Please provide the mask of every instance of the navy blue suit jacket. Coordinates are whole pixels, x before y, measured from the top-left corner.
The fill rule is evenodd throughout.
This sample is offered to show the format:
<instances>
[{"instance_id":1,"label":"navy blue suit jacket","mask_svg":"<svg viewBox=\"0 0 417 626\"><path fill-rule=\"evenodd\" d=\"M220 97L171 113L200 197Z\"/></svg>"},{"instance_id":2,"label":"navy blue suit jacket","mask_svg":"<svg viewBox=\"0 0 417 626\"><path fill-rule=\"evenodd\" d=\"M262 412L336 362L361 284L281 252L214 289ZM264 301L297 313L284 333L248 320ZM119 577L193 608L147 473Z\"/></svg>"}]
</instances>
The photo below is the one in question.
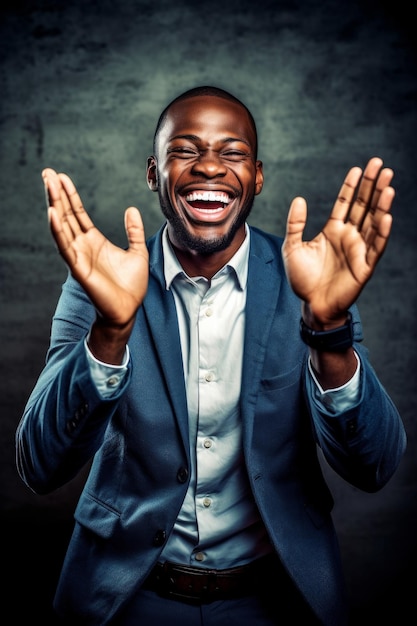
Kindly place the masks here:
<instances>
[{"instance_id":1,"label":"navy blue suit jacket","mask_svg":"<svg viewBox=\"0 0 417 626\"><path fill-rule=\"evenodd\" d=\"M75 527L62 570L55 601L58 611L80 625L105 626L137 589L157 560L173 526L188 487L190 462L187 408L178 325L173 295L164 286L161 231L149 240L150 262L149 288L129 341L131 360L128 376L114 399L101 400L90 375L83 342L95 317L95 310L73 277L67 279L55 313L46 365L29 399L17 433L17 464L24 481L37 493L48 493L75 477L93 456L92 465L75 512ZM307 367L308 352L299 335L300 303L287 282L281 256L282 239L252 228L248 277L241 410L245 461L254 497L273 544L283 564L323 624L346 624L345 591L338 547L331 516L333 500L323 478L317 455L317 443L329 463L342 477L360 489L371 492L380 489L395 472L405 447L405 435L401 419L368 361L367 350L359 343L354 345L362 360L361 395L357 406L338 416L322 411L311 398ZM363 337L357 309L353 307L355 337L359 342Z\"/></svg>"}]
</instances>

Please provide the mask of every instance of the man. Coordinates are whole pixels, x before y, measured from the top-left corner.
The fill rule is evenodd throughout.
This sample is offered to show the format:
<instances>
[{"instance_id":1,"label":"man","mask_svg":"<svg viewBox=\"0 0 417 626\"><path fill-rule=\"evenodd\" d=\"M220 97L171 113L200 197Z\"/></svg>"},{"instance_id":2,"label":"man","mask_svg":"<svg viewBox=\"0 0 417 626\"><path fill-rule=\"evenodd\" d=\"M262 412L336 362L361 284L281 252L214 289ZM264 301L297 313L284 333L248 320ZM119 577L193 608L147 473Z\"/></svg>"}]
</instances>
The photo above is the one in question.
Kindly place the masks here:
<instances>
[{"instance_id":1,"label":"man","mask_svg":"<svg viewBox=\"0 0 417 626\"><path fill-rule=\"evenodd\" d=\"M70 271L54 316L48 360L32 393L17 432L17 464L23 480L38 494L48 493L72 479L93 456L91 469L75 512L75 525L55 597L56 612L72 625L182 624L347 624L348 612L337 541L331 518L332 498L324 481L316 453L318 444L330 465L355 487L372 493L385 485L397 468L405 448L405 434L400 417L368 361L355 302L384 251L391 230L392 171L373 157L363 172L355 166L348 173L324 230L311 242L301 240L307 214L305 199L296 198L290 207L285 241L247 225L254 198L263 188L262 162L257 159L257 130L248 109L228 92L203 86L182 94L167 106L159 120L147 169L148 186L157 193L167 223L146 243L139 211L132 206L124 213L128 247L124 250L112 245L93 225L70 178L48 168L42 173L49 197L49 221L56 244Z\"/></svg>"}]
</instances>

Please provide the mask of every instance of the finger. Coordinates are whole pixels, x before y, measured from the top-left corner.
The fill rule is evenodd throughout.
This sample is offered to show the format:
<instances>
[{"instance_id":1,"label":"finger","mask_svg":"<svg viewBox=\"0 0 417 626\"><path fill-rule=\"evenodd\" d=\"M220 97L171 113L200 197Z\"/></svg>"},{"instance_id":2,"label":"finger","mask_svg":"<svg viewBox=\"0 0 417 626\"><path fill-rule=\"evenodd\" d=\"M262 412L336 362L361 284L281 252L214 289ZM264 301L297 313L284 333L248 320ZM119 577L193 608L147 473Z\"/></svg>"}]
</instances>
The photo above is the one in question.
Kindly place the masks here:
<instances>
[{"instance_id":1,"label":"finger","mask_svg":"<svg viewBox=\"0 0 417 626\"><path fill-rule=\"evenodd\" d=\"M86 232L95 226L85 210L83 204L74 184L70 178L70 177L61 172L58 176L64 190L65 190L66 208L66 213L69 223L73 230L74 235L79 234L79 232Z\"/></svg>"},{"instance_id":2,"label":"finger","mask_svg":"<svg viewBox=\"0 0 417 626\"><path fill-rule=\"evenodd\" d=\"M389 168L383 168L380 173L376 181L374 193L371 202L371 212L374 212L378 205L380 196L384 189L390 186L393 178L394 174L393 170Z\"/></svg>"},{"instance_id":3,"label":"finger","mask_svg":"<svg viewBox=\"0 0 417 626\"><path fill-rule=\"evenodd\" d=\"M287 219L286 229L285 244L288 246L297 246L302 242L302 238L306 223L307 215L307 204L304 198L300 197L296 197L291 203Z\"/></svg>"},{"instance_id":4,"label":"finger","mask_svg":"<svg viewBox=\"0 0 417 626\"><path fill-rule=\"evenodd\" d=\"M53 194L51 189L53 179L57 176L55 171L50 168L43 169L41 174L44 185L45 191L46 204L48 208L54 204Z\"/></svg>"},{"instance_id":5,"label":"finger","mask_svg":"<svg viewBox=\"0 0 417 626\"><path fill-rule=\"evenodd\" d=\"M71 231L66 224L65 193L63 193L61 182L56 171L50 168L45 168L42 172L42 176L44 183L48 209L48 219L51 230L59 249L68 247L69 243L69 239L73 239Z\"/></svg>"},{"instance_id":6,"label":"finger","mask_svg":"<svg viewBox=\"0 0 417 626\"><path fill-rule=\"evenodd\" d=\"M139 211L136 207L129 207L125 212L125 229L129 244L129 248L137 251L140 250L145 242L145 234L144 227L141 215Z\"/></svg>"},{"instance_id":7,"label":"finger","mask_svg":"<svg viewBox=\"0 0 417 626\"><path fill-rule=\"evenodd\" d=\"M364 222L362 229L362 235L368 247L374 246L375 245L374 241L377 236L388 237L390 233L392 218L390 212L395 196L395 190L391 187L386 187L379 195L378 203L373 212L369 212ZM391 218L388 220L384 219L387 214ZM389 225L389 229L388 232L386 231L387 225Z\"/></svg>"},{"instance_id":8,"label":"finger","mask_svg":"<svg viewBox=\"0 0 417 626\"><path fill-rule=\"evenodd\" d=\"M376 187L376 183L381 173L381 170L383 163L379 157L375 157L370 159L356 188L356 195L350 209L348 217L348 221L359 228L361 228L364 220L368 211L372 206L372 201Z\"/></svg>"},{"instance_id":9,"label":"finger","mask_svg":"<svg viewBox=\"0 0 417 626\"><path fill-rule=\"evenodd\" d=\"M70 265L72 261L75 261L76 257L75 251L71 249L72 234L69 239L65 228L63 228L63 223L55 206L48 206L48 218L51 232L56 244L58 251L66 262Z\"/></svg>"},{"instance_id":10,"label":"finger","mask_svg":"<svg viewBox=\"0 0 417 626\"><path fill-rule=\"evenodd\" d=\"M364 218L361 230L366 241L370 241L370 233L378 228L378 223L385 213L388 213L391 209L394 197L395 197L395 190L390 186L395 172L389 168L384 168L381 172L376 182L375 190L372 198L371 205Z\"/></svg>"},{"instance_id":11,"label":"finger","mask_svg":"<svg viewBox=\"0 0 417 626\"><path fill-rule=\"evenodd\" d=\"M378 225L378 229L373 233L370 244L367 251L366 260L369 267L374 268L383 254L386 248L391 230L392 226L392 215L389 213L384 213Z\"/></svg>"},{"instance_id":12,"label":"finger","mask_svg":"<svg viewBox=\"0 0 417 626\"><path fill-rule=\"evenodd\" d=\"M62 186L59 179L58 175L55 171L50 168L47 168L42 171L42 178L45 186L45 190L47 201L47 206L54 206L60 213L62 209Z\"/></svg>"},{"instance_id":13,"label":"finger","mask_svg":"<svg viewBox=\"0 0 417 626\"><path fill-rule=\"evenodd\" d=\"M335 220L339 220L344 222L347 220L354 198L356 190L362 174L362 170L358 167L354 167L349 170L346 176L341 187L335 203L330 216L330 219Z\"/></svg>"},{"instance_id":14,"label":"finger","mask_svg":"<svg viewBox=\"0 0 417 626\"><path fill-rule=\"evenodd\" d=\"M62 240L63 232L68 246L71 240L73 240L79 230L76 221L73 220L71 207L66 190L63 187L61 179L59 174L50 168L43 169L42 175L47 193L49 203L49 207L54 209L54 211L48 211L49 222L54 238L57 230L61 231L60 239Z\"/></svg>"}]
</instances>

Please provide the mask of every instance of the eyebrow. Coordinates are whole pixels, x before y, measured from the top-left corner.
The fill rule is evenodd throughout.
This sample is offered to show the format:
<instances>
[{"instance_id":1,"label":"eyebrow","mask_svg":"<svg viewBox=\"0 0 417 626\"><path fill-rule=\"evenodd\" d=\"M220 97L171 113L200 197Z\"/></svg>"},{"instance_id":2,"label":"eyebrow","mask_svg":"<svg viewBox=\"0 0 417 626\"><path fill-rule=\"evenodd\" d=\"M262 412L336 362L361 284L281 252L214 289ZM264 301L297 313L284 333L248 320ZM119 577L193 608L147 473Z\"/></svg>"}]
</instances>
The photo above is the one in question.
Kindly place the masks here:
<instances>
[{"instance_id":1,"label":"eyebrow","mask_svg":"<svg viewBox=\"0 0 417 626\"><path fill-rule=\"evenodd\" d=\"M181 134L170 137L169 141L173 141L177 139L184 139L195 142L201 141L201 138L199 136L191 134ZM234 137L225 137L219 141L226 143L233 143L240 142L245 144L251 149L250 143L242 138Z\"/></svg>"}]
</instances>

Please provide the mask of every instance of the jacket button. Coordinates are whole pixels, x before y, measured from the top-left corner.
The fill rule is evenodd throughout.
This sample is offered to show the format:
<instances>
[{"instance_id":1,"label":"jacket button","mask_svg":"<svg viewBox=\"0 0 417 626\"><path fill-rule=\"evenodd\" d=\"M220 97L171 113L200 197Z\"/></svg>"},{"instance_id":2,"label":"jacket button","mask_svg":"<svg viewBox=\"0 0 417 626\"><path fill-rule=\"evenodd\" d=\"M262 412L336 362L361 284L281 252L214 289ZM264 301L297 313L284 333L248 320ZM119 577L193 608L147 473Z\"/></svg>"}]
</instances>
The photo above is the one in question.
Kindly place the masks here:
<instances>
[{"instance_id":1,"label":"jacket button","mask_svg":"<svg viewBox=\"0 0 417 626\"><path fill-rule=\"evenodd\" d=\"M180 483L184 483L187 481L189 473L188 474L188 469L184 467L182 467L178 470L177 474L177 478Z\"/></svg>"},{"instance_id":2,"label":"jacket button","mask_svg":"<svg viewBox=\"0 0 417 626\"><path fill-rule=\"evenodd\" d=\"M164 544L166 539L166 533L164 530L160 529L156 532L156 533L154 537L153 542L155 546L160 546Z\"/></svg>"},{"instance_id":3,"label":"jacket button","mask_svg":"<svg viewBox=\"0 0 417 626\"><path fill-rule=\"evenodd\" d=\"M67 421L65 428L67 434L71 435L76 429L78 424L78 420L74 419Z\"/></svg>"},{"instance_id":4,"label":"jacket button","mask_svg":"<svg viewBox=\"0 0 417 626\"><path fill-rule=\"evenodd\" d=\"M351 419L347 421L347 431L348 435L353 435L356 433L357 427L356 421L355 419Z\"/></svg>"}]
</instances>

